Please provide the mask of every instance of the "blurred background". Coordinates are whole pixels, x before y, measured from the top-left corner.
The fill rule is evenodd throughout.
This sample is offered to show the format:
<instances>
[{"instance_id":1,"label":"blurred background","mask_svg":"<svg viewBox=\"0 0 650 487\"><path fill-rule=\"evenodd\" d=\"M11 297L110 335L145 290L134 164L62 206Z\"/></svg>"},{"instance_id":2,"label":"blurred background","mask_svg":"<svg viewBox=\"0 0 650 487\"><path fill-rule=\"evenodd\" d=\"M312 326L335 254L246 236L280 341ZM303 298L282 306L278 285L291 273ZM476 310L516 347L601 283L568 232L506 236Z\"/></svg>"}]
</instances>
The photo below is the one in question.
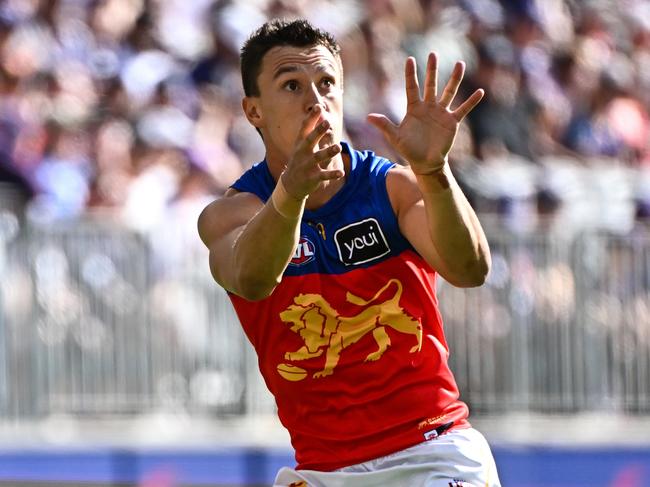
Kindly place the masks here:
<instances>
[{"instance_id":1,"label":"blurred background","mask_svg":"<svg viewBox=\"0 0 650 487\"><path fill-rule=\"evenodd\" d=\"M467 62L464 95L482 86L488 95L463 124L451 157L452 167L485 226L492 248L493 268L486 286L462 291L441 282L439 292L453 368L476 427L491 441L504 486L524 487L577 486L629 487L650 486L650 0L5 0L0 3L0 486L143 486L150 487L270 485L279 466L294 464L288 436L275 419L275 406L259 376L255 359L224 294L209 275L206 252L195 231L200 209L220 195L237 176L264 156L262 142L242 114L238 53L248 35L270 17L304 18L336 35L345 67L345 137L356 146L395 158L377 131L364 121L368 112L382 112L398 122L404 113L403 64L408 55L416 56L421 70L431 49L439 53L441 78L446 79L457 58Z\"/></svg>"}]
</instances>

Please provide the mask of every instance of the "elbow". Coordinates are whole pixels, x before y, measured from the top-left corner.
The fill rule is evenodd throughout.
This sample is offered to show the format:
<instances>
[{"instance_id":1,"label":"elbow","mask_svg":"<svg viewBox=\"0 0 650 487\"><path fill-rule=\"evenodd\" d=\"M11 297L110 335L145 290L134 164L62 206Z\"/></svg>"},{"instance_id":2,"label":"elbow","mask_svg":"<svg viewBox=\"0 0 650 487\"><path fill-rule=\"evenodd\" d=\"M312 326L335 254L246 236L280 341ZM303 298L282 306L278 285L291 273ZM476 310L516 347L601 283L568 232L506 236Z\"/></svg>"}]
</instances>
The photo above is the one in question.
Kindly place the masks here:
<instances>
[{"instance_id":1,"label":"elbow","mask_svg":"<svg viewBox=\"0 0 650 487\"><path fill-rule=\"evenodd\" d=\"M465 281L462 286L467 288L478 287L482 286L486 282L489 272L484 272L478 271L474 272L466 277Z\"/></svg>"},{"instance_id":2,"label":"elbow","mask_svg":"<svg viewBox=\"0 0 650 487\"><path fill-rule=\"evenodd\" d=\"M466 283L464 287L478 287L483 285L486 281L488 277L491 265L489 259L483 258L474 263L468 271L467 274L467 279Z\"/></svg>"},{"instance_id":3,"label":"elbow","mask_svg":"<svg viewBox=\"0 0 650 487\"><path fill-rule=\"evenodd\" d=\"M270 296L272 292L261 288L247 288L245 289L241 289L235 293L244 299L251 302L260 301Z\"/></svg>"},{"instance_id":4,"label":"elbow","mask_svg":"<svg viewBox=\"0 0 650 487\"><path fill-rule=\"evenodd\" d=\"M241 275L237 280L237 284L235 294L249 301L260 301L270 296L273 292L278 283L278 282L261 279L257 276L249 276Z\"/></svg>"},{"instance_id":5,"label":"elbow","mask_svg":"<svg viewBox=\"0 0 650 487\"><path fill-rule=\"evenodd\" d=\"M213 279L220 285L229 292L237 295L249 301L260 301L271 295L278 283L262 279L254 273L245 271L233 272L231 267L227 265L219 265L214 252L210 252L210 269Z\"/></svg>"},{"instance_id":6,"label":"elbow","mask_svg":"<svg viewBox=\"0 0 650 487\"><path fill-rule=\"evenodd\" d=\"M488 247L480 248L476 256L477 257L467 264L466 281L465 285L462 287L478 287L483 285L487 280L491 266L491 255Z\"/></svg>"},{"instance_id":7,"label":"elbow","mask_svg":"<svg viewBox=\"0 0 650 487\"><path fill-rule=\"evenodd\" d=\"M490 265L489 260L480 259L482 260L472 262L467 264L464 270L460 275L454 276L455 278L447 279L450 284L460 288L473 288L482 286L486 281L488 277L490 269Z\"/></svg>"}]
</instances>

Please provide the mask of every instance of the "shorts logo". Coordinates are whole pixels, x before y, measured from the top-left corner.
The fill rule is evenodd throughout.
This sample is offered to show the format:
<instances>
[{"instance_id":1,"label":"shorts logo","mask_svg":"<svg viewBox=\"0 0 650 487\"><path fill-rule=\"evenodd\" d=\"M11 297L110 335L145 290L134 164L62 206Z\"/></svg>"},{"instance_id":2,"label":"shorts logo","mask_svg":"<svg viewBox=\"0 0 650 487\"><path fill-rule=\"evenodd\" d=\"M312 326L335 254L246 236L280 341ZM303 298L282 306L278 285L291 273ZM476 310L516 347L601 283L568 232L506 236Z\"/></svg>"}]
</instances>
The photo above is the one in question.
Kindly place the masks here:
<instances>
[{"instance_id":1,"label":"shorts logo","mask_svg":"<svg viewBox=\"0 0 650 487\"><path fill-rule=\"evenodd\" d=\"M428 432L423 433L424 439L428 441L437 438L439 435L438 431L434 429Z\"/></svg>"},{"instance_id":2,"label":"shorts logo","mask_svg":"<svg viewBox=\"0 0 650 487\"><path fill-rule=\"evenodd\" d=\"M313 243L308 239L304 237L301 237L289 264L296 266L301 266L315 259L315 247Z\"/></svg>"},{"instance_id":3,"label":"shorts logo","mask_svg":"<svg viewBox=\"0 0 650 487\"><path fill-rule=\"evenodd\" d=\"M378 222L375 218L370 218L365 220L353 223L337 230L334 236L340 260L346 265L352 265L365 263L379 258L389 253L390 249L384 235Z\"/></svg>"}]
</instances>

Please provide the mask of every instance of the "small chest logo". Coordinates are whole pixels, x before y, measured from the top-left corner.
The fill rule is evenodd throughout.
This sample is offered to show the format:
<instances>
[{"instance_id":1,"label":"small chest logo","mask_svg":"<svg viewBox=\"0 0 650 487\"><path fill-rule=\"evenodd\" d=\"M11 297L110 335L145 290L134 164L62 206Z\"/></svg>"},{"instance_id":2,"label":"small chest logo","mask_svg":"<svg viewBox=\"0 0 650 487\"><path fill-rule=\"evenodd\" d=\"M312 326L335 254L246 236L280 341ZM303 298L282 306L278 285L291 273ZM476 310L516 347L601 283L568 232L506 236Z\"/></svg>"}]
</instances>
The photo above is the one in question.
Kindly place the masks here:
<instances>
[{"instance_id":1,"label":"small chest logo","mask_svg":"<svg viewBox=\"0 0 650 487\"><path fill-rule=\"evenodd\" d=\"M389 253L390 249L379 224L375 218L370 218L365 220L348 225L336 231L334 236L340 260L346 265L362 264L381 257Z\"/></svg>"},{"instance_id":2,"label":"small chest logo","mask_svg":"<svg viewBox=\"0 0 650 487\"><path fill-rule=\"evenodd\" d=\"M301 237L292 257L289 265L301 266L315 259L315 248L313 243L308 239L304 237Z\"/></svg>"}]
</instances>

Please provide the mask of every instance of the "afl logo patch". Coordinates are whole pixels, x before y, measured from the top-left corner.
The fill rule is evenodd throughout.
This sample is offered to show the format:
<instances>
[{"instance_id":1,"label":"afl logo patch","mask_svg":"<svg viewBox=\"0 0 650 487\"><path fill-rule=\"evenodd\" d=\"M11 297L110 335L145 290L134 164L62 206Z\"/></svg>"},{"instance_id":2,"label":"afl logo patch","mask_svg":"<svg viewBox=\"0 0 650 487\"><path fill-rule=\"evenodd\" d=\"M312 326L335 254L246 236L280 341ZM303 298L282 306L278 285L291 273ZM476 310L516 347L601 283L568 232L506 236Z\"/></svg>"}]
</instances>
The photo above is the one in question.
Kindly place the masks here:
<instances>
[{"instance_id":1,"label":"afl logo patch","mask_svg":"<svg viewBox=\"0 0 650 487\"><path fill-rule=\"evenodd\" d=\"M365 220L353 223L337 230L334 237L340 260L346 265L352 265L365 263L379 258L389 253L390 249L384 235L378 222L375 218L370 218Z\"/></svg>"},{"instance_id":2,"label":"afl logo patch","mask_svg":"<svg viewBox=\"0 0 650 487\"><path fill-rule=\"evenodd\" d=\"M301 237L294 253L289 264L296 266L301 266L315 259L315 248L313 243L308 239L304 237Z\"/></svg>"}]
</instances>

